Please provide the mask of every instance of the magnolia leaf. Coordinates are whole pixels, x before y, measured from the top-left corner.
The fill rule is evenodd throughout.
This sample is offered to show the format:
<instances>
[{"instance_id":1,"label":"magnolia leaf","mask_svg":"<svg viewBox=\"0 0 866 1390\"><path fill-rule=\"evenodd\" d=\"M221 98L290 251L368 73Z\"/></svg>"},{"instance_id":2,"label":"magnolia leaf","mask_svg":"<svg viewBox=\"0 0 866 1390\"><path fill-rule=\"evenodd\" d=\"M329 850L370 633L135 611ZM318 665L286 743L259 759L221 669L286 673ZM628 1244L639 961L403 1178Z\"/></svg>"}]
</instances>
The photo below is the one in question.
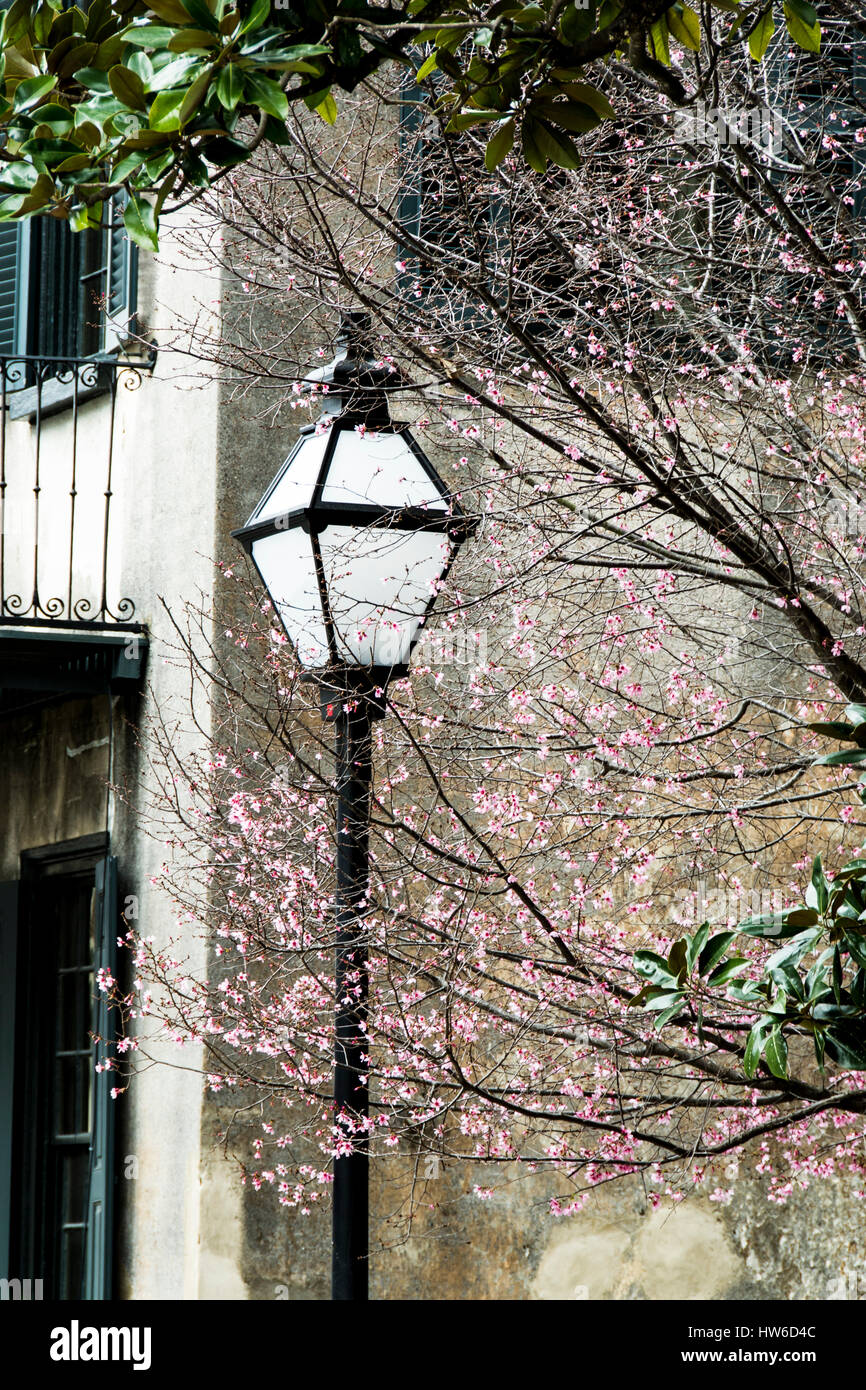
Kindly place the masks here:
<instances>
[{"instance_id":1,"label":"magnolia leaf","mask_svg":"<svg viewBox=\"0 0 866 1390\"><path fill-rule=\"evenodd\" d=\"M434 52L427 57L418 70L415 75L416 81L421 82L433 72L438 67L436 53Z\"/></svg>"},{"instance_id":2,"label":"magnolia leaf","mask_svg":"<svg viewBox=\"0 0 866 1390\"><path fill-rule=\"evenodd\" d=\"M124 42L143 47L158 50L167 46L174 34L173 30L167 27L151 25L132 26L123 32L122 37Z\"/></svg>"},{"instance_id":3,"label":"magnolia leaf","mask_svg":"<svg viewBox=\"0 0 866 1390\"><path fill-rule=\"evenodd\" d=\"M700 975L706 975L715 967L724 955L737 934L735 931L726 931L715 935L708 941L701 951L698 961L698 970Z\"/></svg>"},{"instance_id":4,"label":"magnolia leaf","mask_svg":"<svg viewBox=\"0 0 866 1390\"><path fill-rule=\"evenodd\" d=\"M537 122L536 139L539 150L553 163L566 170L575 170L581 166L581 156L568 135L554 129L547 121Z\"/></svg>"},{"instance_id":5,"label":"magnolia leaf","mask_svg":"<svg viewBox=\"0 0 866 1390\"><path fill-rule=\"evenodd\" d=\"M651 25L650 35L656 60L666 66L670 66L670 57L667 20L663 17Z\"/></svg>"},{"instance_id":6,"label":"magnolia leaf","mask_svg":"<svg viewBox=\"0 0 866 1390\"><path fill-rule=\"evenodd\" d=\"M124 225L131 239L139 246L148 250L158 251L158 235L155 211L152 205L137 194L132 194L124 210Z\"/></svg>"},{"instance_id":7,"label":"magnolia leaf","mask_svg":"<svg viewBox=\"0 0 866 1390\"><path fill-rule=\"evenodd\" d=\"M150 109L148 123L151 129L160 132L176 130L180 129L180 109L186 97L186 92L166 91L158 94Z\"/></svg>"},{"instance_id":8,"label":"magnolia leaf","mask_svg":"<svg viewBox=\"0 0 866 1390\"><path fill-rule=\"evenodd\" d=\"M36 106L55 87L57 79L54 75L42 75L37 77L29 78L19 83L16 88L13 100L13 108L15 112L22 112Z\"/></svg>"},{"instance_id":9,"label":"magnolia leaf","mask_svg":"<svg viewBox=\"0 0 866 1390\"><path fill-rule=\"evenodd\" d=\"M267 114L283 120L288 116L289 106L287 97L277 82L271 78L258 73L248 72L244 74L244 90L250 101ZM333 108L333 119L336 119L337 112L336 105L331 97Z\"/></svg>"},{"instance_id":10,"label":"magnolia leaf","mask_svg":"<svg viewBox=\"0 0 866 1390\"><path fill-rule=\"evenodd\" d=\"M512 117L500 126L488 142L485 153L485 166L489 172L493 172L503 161L513 149L515 134L515 121Z\"/></svg>"},{"instance_id":11,"label":"magnolia leaf","mask_svg":"<svg viewBox=\"0 0 866 1390\"><path fill-rule=\"evenodd\" d=\"M147 0L147 7L160 18L173 25L188 25L190 18L189 12L179 0Z\"/></svg>"},{"instance_id":12,"label":"magnolia leaf","mask_svg":"<svg viewBox=\"0 0 866 1390\"><path fill-rule=\"evenodd\" d=\"M794 7L790 0L786 0L784 7L784 14L788 31L792 39L803 49L810 52L820 52L821 31L817 20L811 24L806 23ZM812 7L803 7L809 9Z\"/></svg>"},{"instance_id":13,"label":"magnolia leaf","mask_svg":"<svg viewBox=\"0 0 866 1390\"><path fill-rule=\"evenodd\" d=\"M117 65L111 69L108 75L109 86L116 97L126 105L135 110L145 110L147 106L144 86L140 77L125 66Z\"/></svg>"},{"instance_id":14,"label":"magnolia leaf","mask_svg":"<svg viewBox=\"0 0 866 1390\"><path fill-rule=\"evenodd\" d=\"M670 33L687 48L698 52L700 48L700 21L697 13L686 4L672 6L667 12L665 16Z\"/></svg>"},{"instance_id":15,"label":"magnolia leaf","mask_svg":"<svg viewBox=\"0 0 866 1390\"><path fill-rule=\"evenodd\" d=\"M615 117L615 111L606 95L595 87L587 83L569 81L564 89L568 96L592 109L603 119L610 119Z\"/></svg>"},{"instance_id":16,"label":"magnolia leaf","mask_svg":"<svg viewBox=\"0 0 866 1390\"><path fill-rule=\"evenodd\" d=\"M220 70L215 86L216 93L220 102L225 109L232 111L237 107L243 93L243 82L242 75L237 67L233 64L228 64Z\"/></svg>"},{"instance_id":17,"label":"magnolia leaf","mask_svg":"<svg viewBox=\"0 0 866 1390\"><path fill-rule=\"evenodd\" d=\"M243 34L257 30L269 18L271 9L271 0L254 0L250 10L241 24L239 32Z\"/></svg>"},{"instance_id":18,"label":"magnolia leaf","mask_svg":"<svg viewBox=\"0 0 866 1390\"><path fill-rule=\"evenodd\" d=\"M201 105L210 84L213 69L209 68L199 75L186 94L180 107L179 116L181 125L185 125Z\"/></svg>"},{"instance_id":19,"label":"magnolia leaf","mask_svg":"<svg viewBox=\"0 0 866 1390\"><path fill-rule=\"evenodd\" d=\"M768 7L760 16L748 36L748 45L750 54L753 60L757 62L762 61L775 30L775 25L771 7Z\"/></svg>"},{"instance_id":20,"label":"magnolia leaf","mask_svg":"<svg viewBox=\"0 0 866 1390\"><path fill-rule=\"evenodd\" d=\"M780 1079L787 1079L787 1062L788 1054L787 1043L779 1027L773 1028L768 1038L764 1050L764 1055L768 1066L773 1075Z\"/></svg>"},{"instance_id":21,"label":"magnolia leaf","mask_svg":"<svg viewBox=\"0 0 866 1390\"><path fill-rule=\"evenodd\" d=\"M742 957L733 957L719 965L709 976L707 983L711 986L717 986L726 983L744 970L749 963L747 959Z\"/></svg>"},{"instance_id":22,"label":"magnolia leaf","mask_svg":"<svg viewBox=\"0 0 866 1390\"><path fill-rule=\"evenodd\" d=\"M321 118L327 124L332 125L336 122L338 114L338 110L335 99L329 90L324 97L314 109Z\"/></svg>"}]
</instances>

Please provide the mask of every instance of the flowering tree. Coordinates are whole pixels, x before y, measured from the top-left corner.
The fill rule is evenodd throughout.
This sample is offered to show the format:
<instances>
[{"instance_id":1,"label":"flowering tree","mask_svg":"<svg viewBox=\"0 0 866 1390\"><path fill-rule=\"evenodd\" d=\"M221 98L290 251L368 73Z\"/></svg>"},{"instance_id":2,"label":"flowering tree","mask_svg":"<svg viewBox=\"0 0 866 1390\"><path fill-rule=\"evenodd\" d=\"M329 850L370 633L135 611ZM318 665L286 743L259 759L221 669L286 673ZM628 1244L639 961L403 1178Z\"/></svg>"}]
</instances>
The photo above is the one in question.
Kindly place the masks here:
<instances>
[{"instance_id":1,"label":"flowering tree","mask_svg":"<svg viewBox=\"0 0 866 1390\"><path fill-rule=\"evenodd\" d=\"M363 918L370 945L369 1122L332 1111L334 888L332 750L270 606L226 571L226 640L212 643L205 663L178 618L178 651L215 704L219 726L197 767L177 762L169 724L156 731L160 795L147 813L168 822L184 861L164 874L184 918L209 934L220 965L207 979L185 977L182 959L129 932L142 990L122 999L130 1021L145 1012L176 1038L205 1044L210 1082L258 1125L248 1178L305 1211L327 1186L330 1158L354 1145L553 1172L561 1183L554 1211L577 1211L593 1186L642 1170L656 1202L699 1183L724 1202L739 1161L758 1168L776 1202L816 1177L864 1171L863 821L844 784L866 749L866 629L863 608L864 356L861 126L846 28L810 60L777 35L759 77L746 53L716 55L714 104L679 117L667 93L614 63L599 80L620 117L586 137L583 167L541 177L514 148L491 171L485 141L446 132L436 87L366 91L350 100L354 144L303 118L289 124L286 146L259 149L244 176L227 179L213 205L232 232L211 247L234 282L226 341L194 336L189 350L214 360L280 424L305 405L293 343L342 308L365 307L400 404L481 529L462 554L406 680L394 683L373 737L372 878ZM849 745L817 769L828 735ZM704 57L677 52L675 63L697 71Z\"/></svg>"}]
</instances>

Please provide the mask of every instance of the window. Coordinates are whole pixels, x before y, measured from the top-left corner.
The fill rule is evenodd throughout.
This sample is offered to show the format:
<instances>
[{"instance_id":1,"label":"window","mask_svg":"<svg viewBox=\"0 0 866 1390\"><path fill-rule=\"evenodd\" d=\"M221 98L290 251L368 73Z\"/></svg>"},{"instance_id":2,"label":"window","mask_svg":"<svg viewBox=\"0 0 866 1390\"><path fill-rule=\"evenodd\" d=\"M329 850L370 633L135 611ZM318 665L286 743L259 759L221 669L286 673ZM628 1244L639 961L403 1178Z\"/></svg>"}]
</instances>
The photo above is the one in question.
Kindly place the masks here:
<instances>
[{"instance_id":1,"label":"window","mask_svg":"<svg viewBox=\"0 0 866 1390\"><path fill-rule=\"evenodd\" d=\"M0 224L0 357L27 354L73 359L89 358L113 350L126 335L135 300L136 263L135 250L125 234L119 197L111 202L107 227L74 234L66 222L43 215L19 224Z\"/></svg>"},{"instance_id":2,"label":"window","mask_svg":"<svg viewBox=\"0 0 866 1390\"><path fill-rule=\"evenodd\" d=\"M0 973L7 995L0 1025L0 1278L41 1283L42 1298L60 1300L103 1299L111 1296L111 1223L113 1173L111 1072L96 1072L95 1063L104 1058L111 1019L104 996L95 988L98 969L113 969L117 931L116 866L104 852L105 836L24 853L19 891L6 884L0 897Z\"/></svg>"}]
</instances>

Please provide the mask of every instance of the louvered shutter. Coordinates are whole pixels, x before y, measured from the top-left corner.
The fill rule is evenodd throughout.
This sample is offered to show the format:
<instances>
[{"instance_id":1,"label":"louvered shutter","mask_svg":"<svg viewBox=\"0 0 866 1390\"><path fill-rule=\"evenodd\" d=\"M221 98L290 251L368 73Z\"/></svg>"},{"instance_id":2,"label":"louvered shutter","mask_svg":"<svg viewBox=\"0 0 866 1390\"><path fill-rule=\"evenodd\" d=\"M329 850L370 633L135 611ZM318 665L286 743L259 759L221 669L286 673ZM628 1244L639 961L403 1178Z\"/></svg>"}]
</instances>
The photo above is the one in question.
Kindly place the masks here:
<instances>
[{"instance_id":1,"label":"louvered shutter","mask_svg":"<svg viewBox=\"0 0 866 1390\"><path fill-rule=\"evenodd\" d=\"M106 305L107 312L104 339L104 350L110 350L128 336L130 320L135 308L136 284L136 250L127 235L123 222L123 204L125 195L119 194L111 201L110 220L107 232L106 262L107 266Z\"/></svg>"},{"instance_id":2,"label":"louvered shutter","mask_svg":"<svg viewBox=\"0 0 866 1390\"><path fill-rule=\"evenodd\" d=\"M0 882L0 1278L10 1278L13 1272L9 1268L9 1253L11 1222L12 1152L12 1132L15 1059L16 976L18 917L18 881Z\"/></svg>"},{"instance_id":3,"label":"louvered shutter","mask_svg":"<svg viewBox=\"0 0 866 1390\"><path fill-rule=\"evenodd\" d=\"M9 356L20 350L19 333L19 255L22 237L20 225L13 223L0 223L0 356Z\"/></svg>"},{"instance_id":4,"label":"louvered shutter","mask_svg":"<svg viewBox=\"0 0 866 1390\"><path fill-rule=\"evenodd\" d=\"M93 1117L87 1214L87 1234L83 1297L88 1300L110 1300L112 1295L114 1153L114 1102L109 1094L114 1082L114 1072L103 1070L95 1074ZM96 966L116 976L118 922L117 859L108 857L96 864L95 883L99 937L96 960ZM110 1053L106 1042L113 1036L113 1011L109 1009L105 993L97 992L94 1030L102 1041L97 1043L95 1061L103 1066Z\"/></svg>"}]
</instances>

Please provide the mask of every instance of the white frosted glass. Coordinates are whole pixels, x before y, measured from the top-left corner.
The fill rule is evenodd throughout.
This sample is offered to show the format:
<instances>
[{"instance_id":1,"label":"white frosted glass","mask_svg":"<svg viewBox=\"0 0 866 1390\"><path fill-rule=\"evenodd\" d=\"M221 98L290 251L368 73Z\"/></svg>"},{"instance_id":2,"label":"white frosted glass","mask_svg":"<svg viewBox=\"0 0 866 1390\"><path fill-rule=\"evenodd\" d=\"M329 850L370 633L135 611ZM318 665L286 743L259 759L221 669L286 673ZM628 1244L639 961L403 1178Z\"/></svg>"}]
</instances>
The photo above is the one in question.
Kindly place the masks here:
<instances>
[{"instance_id":1,"label":"white frosted glass","mask_svg":"<svg viewBox=\"0 0 866 1390\"><path fill-rule=\"evenodd\" d=\"M286 468L270 495L263 499L251 518L251 523L264 521L309 506L330 436L330 430L319 434L302 435L288 459Z\"/></svg>"},{"instance_id":2,"label":"white frosted glass","mask_svg":"<svg viewBox=\"0 0 866 1390\"><path fill-rule=\"evenodd\" d=\"M402 435L394 432L360 433L354 430L341 430L338 436L334 454L328 470L322 497L324 503L332 502L381 505L391 507L423 507L441 512L447 510L447 503Z\"/></svg>"},{"instance_id":3,"label":"white frosted glass","mask_svg":"<svg viewBox=\"0 0 866 1390\"><path fill-rule=\"evenodd\" d=\"M357 664L391 666L406 663L412 642L434 594L434 586L448 563L452 544L446 534L422 531L412 532L330 525L320 536L323 564L338 646L344 659Z\"/></svg>"},{"instance_id":4,"label":"white frosted glass","mask_svg":"<svg viewBox=\"0 0 866 1390\"><path fill-rule=\"evenodd\" d=\"M300 665L309 668L321 667L328 663L327 637L323 619L310 537L300 526L277 532L254 541L252 547L253 558L295 649Z\"/></svg>"}]
</instances>

